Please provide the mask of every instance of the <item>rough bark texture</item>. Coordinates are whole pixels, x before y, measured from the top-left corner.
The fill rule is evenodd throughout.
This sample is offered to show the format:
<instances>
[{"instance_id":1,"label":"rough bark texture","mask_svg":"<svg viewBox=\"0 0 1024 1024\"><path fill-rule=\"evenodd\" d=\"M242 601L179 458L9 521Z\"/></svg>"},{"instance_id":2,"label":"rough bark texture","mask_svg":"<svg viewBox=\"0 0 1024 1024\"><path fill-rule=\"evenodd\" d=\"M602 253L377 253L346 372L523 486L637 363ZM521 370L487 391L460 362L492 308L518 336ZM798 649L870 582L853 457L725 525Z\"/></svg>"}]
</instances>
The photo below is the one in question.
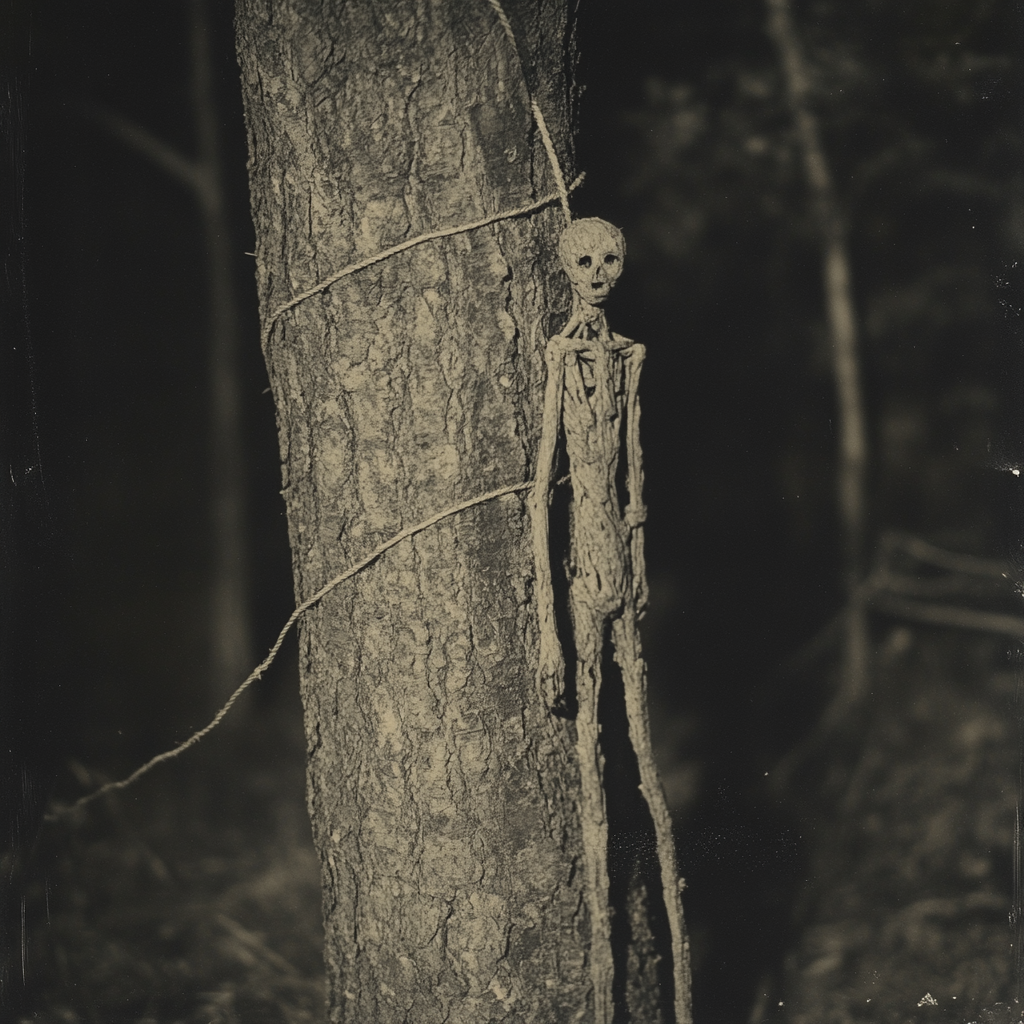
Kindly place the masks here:
<instances>
[{"instance_id":1,"label":"rough bark texture","mask_svg":"<svg viewBox=\"0 0 1024 1024\"><path fill-rule=\"evenodd\" d=\"M309 808L322 865L330 1021L573 1021L592 1017L573 724L550 715L536 683L537 643L527 496L520 492L477 506L401 544L307 612L300 626L300 665L309 749ZM554 190L552 173L530 114L531 93L544 111L566 174L571 176L564 0L506 3L527 79L487 0L397 0L321 5L309 0L239 0L238 33L247 114L261 309L266 324L273 309L345 265L418 235L521 206ZM530 479L539 435L545 341L570 307L554 248L563 218L555 203L539 212L421 245L344 279L279 318L265 350L276 403L297 598L301 599L398 530L476 494ZM635 1020L661 1020L657 995L635 991L652 972L651 934L638 925L630 947L628 998Z\"/></svg>"}]
</instances>

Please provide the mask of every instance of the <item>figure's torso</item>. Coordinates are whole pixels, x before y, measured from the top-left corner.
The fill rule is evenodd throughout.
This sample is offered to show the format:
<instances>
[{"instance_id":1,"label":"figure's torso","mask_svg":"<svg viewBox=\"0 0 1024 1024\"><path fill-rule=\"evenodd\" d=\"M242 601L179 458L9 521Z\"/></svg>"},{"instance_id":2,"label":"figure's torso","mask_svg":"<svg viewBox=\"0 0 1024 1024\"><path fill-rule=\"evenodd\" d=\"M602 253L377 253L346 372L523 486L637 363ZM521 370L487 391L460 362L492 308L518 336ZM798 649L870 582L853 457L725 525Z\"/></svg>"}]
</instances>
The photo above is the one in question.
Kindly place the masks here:
<instances>
[{"instance_id":1,"label":"figure's torso","mask_svg":"<svg viewBox=\"0 0 1024 1024\"><path fill-rule=\"evenodd\" d=\"M609 347L595 340L592 347L566 352L562 418L573 489L573 522L572 557L575 585L583 585L596 611L609 615L620 609L630 588L629 529L624 521L617 481L627 402L627 357L625 349Z\"/></svg>"}]
</instances>

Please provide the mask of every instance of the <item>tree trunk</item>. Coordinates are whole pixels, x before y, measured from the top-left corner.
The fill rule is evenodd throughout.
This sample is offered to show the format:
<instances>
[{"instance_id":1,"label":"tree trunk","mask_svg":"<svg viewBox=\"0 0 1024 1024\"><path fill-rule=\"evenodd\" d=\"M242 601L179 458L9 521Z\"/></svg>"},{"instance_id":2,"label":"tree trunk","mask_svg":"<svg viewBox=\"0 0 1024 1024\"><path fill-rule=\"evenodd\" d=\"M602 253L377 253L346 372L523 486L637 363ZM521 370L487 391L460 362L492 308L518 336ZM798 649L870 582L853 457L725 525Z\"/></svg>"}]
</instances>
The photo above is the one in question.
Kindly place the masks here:
<instances>
[{"instance_id":1,"label":"tree trunk","mask_svg":"<svg viewBox=\"0 0 1024 1024\"><path fill-rule=\"evenodd\" d=\"M507 4L522 66L488 0L403 0L322 5L306 0L240 0L237 27L251 154L250 167L265 355L276 402L296 593L300 602L384 540L452 505L533 478L541 425L545 344L571 305L555 252L563 219L557 204L412 247L345 277L278 316L281 306L346 266L415 237L528 205L555 190L554 176L530 110L532 98L545 113L562 167L571 170L565 0ZM330 1021L370 1022L593 1021L580 819L580 785L572 722L550 714L536 679L538 645L527 491L521 490L473 506L402 542L306 612L300 624L300 670L309 750L308 804L322 867ZM644 888L637 883L622 897L617 996L622 1020L668 1021L673 993L659 994L664 930L647 920Z\"/></svg>"}]
</instances>

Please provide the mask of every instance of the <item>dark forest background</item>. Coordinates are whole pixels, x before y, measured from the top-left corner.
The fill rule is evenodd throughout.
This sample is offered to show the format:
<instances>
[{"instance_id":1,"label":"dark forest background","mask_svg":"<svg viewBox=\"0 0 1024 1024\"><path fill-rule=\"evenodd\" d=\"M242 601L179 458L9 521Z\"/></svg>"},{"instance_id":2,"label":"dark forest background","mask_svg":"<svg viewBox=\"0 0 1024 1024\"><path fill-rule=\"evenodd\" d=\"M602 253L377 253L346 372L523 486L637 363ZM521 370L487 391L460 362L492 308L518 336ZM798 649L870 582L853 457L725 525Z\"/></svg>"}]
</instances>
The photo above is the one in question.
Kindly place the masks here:
<instances>
[{"instance_id":1,"label":"dark forest background","mask_svg":"<svg viewBox=\"0 0 1024 1024\"><path fill-rule=\"evenodd\" d=\"M872 689L824 736L814 728L840 685L836 618L845 604L836 493L837 410L822 292L819 233L761 1L694 4L584 2L579 6L579 169L588 174L572 205L624 228L627 267L609 308L614 328L648 345L643 394L652 608L646 626L657 747L677 830L694 945L697 1022L1016 1019L1014 822L1020 758L1017 635L1007 621L1021 612L1022 268L1021 7L993 0L805 1L793 10L812 79L812 99L848 231L870 447L867 570L880 565L921 603L949 611L942 625L880 606L871 612ZM40 824L44 809L126 773L206 722L226 694L211 657L210 590L216 554L210 509L218 484L210 410L210 246L197 196L129 136L136 125L189 158L198 152L190 4L8 0L2 7L4 276L1 281L0 708L3 820L0 1015L4 1020L313 1021L319 1011L317 873L303 816L301 715L291 648L218 732L176 762L71 823ZM258 342L244 131L229 2L210 0L209 36L229 260L227 280L237 299L249 664L259 661L293 606L273 410Z\"/></svg>"}]
</instances>

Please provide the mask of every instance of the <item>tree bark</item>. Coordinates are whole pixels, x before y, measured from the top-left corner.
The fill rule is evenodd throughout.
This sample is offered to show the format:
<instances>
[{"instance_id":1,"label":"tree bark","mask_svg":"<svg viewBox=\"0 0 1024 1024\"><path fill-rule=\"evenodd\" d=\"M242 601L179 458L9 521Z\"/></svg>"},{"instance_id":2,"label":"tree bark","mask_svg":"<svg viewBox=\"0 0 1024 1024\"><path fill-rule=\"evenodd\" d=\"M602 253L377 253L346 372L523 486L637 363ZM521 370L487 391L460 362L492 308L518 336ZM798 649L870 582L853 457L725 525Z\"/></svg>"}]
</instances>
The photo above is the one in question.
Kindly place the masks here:
<instances>
[{"instance_id":1,"label":"tree bark","mask_svg":"<svg viewBox=\"0 0 1024 1024\"><path fill-rule=\"evenodd\" d=\"M277 409L296 595L300 601L388 537L472 496L532 479L540 433L545 343L570 306L554 247L563 222L558 205L410 248L338 281L276 318L278 307L347 265L409 239L528 204L555 190L554 177L531 114L531 96L544 112L566 177L571 173L565 0L507 4L522 66L488 0L403 0L322 5L306 0L239 0L237 28L250 146L250 173L265 354ZM308 611L300 624L300 670L309 750L308 805L322 868L330 1020L368 1022L592 1021L593 1017L574 724L550 714L537 683L537 637L527 492L521 490L470 508L399 544ZM633 931L623 949L619 1002L631 1020L665 1021L652 929L643 924L644 892L634 886L624 901Z\"/></svg>"}]
</instances>

